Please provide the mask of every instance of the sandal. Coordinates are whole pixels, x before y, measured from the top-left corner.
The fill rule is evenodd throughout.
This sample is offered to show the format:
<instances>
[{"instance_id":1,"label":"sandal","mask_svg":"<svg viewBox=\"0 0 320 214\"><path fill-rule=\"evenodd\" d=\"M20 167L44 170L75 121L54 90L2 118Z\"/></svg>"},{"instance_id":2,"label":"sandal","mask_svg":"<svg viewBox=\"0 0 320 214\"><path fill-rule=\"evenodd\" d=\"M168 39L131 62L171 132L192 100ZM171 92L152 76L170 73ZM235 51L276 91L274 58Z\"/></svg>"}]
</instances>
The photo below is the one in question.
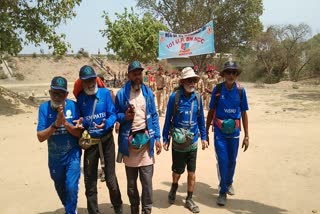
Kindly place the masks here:
<instances>
[{"instance_id":1,"label":"sandal","mask_svg":"<svg viewBox=\"0 0 320 214\"><path fill-rule=\"evenodd\" d=\"M192 199L187 199L185 203L185 207L189 209L192 213L199 213L200 211L199 207L198 207Z\"/></svg>"}]
</instances>

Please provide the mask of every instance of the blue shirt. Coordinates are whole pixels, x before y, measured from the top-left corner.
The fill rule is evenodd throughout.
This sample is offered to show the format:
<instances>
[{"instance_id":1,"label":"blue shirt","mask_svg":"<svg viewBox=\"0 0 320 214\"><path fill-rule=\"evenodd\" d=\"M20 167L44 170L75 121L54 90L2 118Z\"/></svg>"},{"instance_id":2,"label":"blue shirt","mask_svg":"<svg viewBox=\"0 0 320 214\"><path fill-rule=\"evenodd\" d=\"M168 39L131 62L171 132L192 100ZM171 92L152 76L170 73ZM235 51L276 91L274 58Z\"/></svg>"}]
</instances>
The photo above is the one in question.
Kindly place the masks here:
<instances>
[{"instance_id":1,"label":"blue shirt","mask_svg":"<svg viewBox=\"0 0 320 214\"><path fill-rule=\"evenodd\" d=\"M66 165L70 158L74 158L81 159L81 149L78 145L78 138L74 136L67 132L66 128L62 124L48 139L48 154L49 166ZM50 127L53 122L55 122L58 112L51 108L51 101L48 101L41 104L39 108L38 119L37 132L42 131ZM79 112L75 102L68 99L67 98L64 110L64 114L66 119L68 123L73 124L73 120L79 119Z\"/></svg>"},{"instance_id":2,"label":"blue shirt","mask_svg":"<svg viewBox=\"0 0 320 214\"><path fill-rule=\"evenodd\" d=\"M198 139L198 134L200 129L201 140L206 140L207 137L206 134L205 126L203 108L202 99L200 96L200 103L197 102L197 97L195 92L192 93L190 97L186 97L183 92L183 89L179 89L180 91L180 96L179 101L178 108L173 119L173 126L176 128L182 128L189 129L194 135L194 139L193 143L196 143ZM163 142L168 144L169 139L168 139L171 123L171 118L173 117L176 92L173 92L170 96L167 107L165 122L163 129ZM189 127L191 114L190 116L191 106L193 102L193 107L191 125ZM198 105L200 105L200 113L198 113Z\"/></svg>"},{"instance_id":3,"label":"blue shirt","mask_svg":"<svg viewBox=\"0 0 320 214\"><path fill-rule=\"evenodd\" d=\"M248 105L248 103L246 93L244 88L242 86L242 101L240 104L240 98L238 88L236 84L235 83L232 89L227 89L223 83L222 86L219 100L217 105L216 114L216 118L223 120L228 119L232 119L236 120L237 119L241 120L241 112L243 112L249 110ZM211 108L209 109L214 109L216 86L213 90L209 107ZM215 134L222 135L226 135L222 133L220 129L215 124L214 126L214 130ZM235 133L227 135L228 137L235 137L239 136L240 132L240 129L238 128Z\"/></svg>"},{"instance_id":4,"label":"blue shirt","mask_svg":"<svg viewBox=\"0 0 320 214\"><path fill-rule=\"evenodd\" d=\"M109 131L113 129L114 124L116 120L116 113L114 104L112 100L111 94L109 90L105 88L98 88L97 94L93 95L86 95L83 91L78 95L77 100L77 104L79 108L81 117L83 117L83 125L86 130L88 130L89 134L94 138L99 138L105 135ZM96 128L93 123L100 125L105 118L105 124L104 128L100 129ZM97 97L97 102L92 121L91 120L94 101Z\"/></svg>"}]
</instances>

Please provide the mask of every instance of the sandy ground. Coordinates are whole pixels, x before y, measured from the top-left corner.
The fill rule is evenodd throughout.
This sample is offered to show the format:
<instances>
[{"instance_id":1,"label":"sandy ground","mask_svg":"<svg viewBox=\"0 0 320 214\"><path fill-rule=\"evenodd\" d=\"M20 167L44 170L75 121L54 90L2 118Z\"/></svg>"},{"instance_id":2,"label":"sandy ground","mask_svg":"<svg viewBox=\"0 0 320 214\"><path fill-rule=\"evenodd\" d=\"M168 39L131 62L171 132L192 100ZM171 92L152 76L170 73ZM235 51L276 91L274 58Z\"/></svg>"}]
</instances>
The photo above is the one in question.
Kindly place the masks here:
<instances>
[{"instance_id":1,"label":"sandy ground","mask_svg":"<svg viewBox=\"0 0 320 214\"><path fill-rule=\"evenodd\" d=\"M320 213L320 153L320 142L318 138L320 115L320 87L302 86L298 89L293 89L290 81L274 85L270 85L264 88L255 88L253 84L243 84L246 88L249 101L250 148L246 153L239 150L234 186L236 191L236 195L228 198L227 206L220 208L215 203L218 183L215 154L212 141L208 150L198 152L196 187L194 194L194 200L199 206L202 213L242 213L249 214L254 213L271 214L294 213L298 214L307 213ZM36 137L37 115L37 108L24 105L15 105L1 97L0 126L0 187L1 191L0 198L1 203L0 214L31 214L35 213L42 214L65 213L54 189L53 183L50 178L47 163L47 142L39 143ZM181 177L176 204L171 206L167 202L167 196L171 183L171 152L163 151L156 159L155 170L153 182L154 194L154 204L153 213L190 213L184 206L184 200L186 196L186 173ZM30 81L19 86L15 83L0 83L16 92L33 93L45 99L44 90L49 88L47 84L34 84ZM129 202L126 192L126 181L124 165L116 163L116 169L124 204L124 213L129 213ZM113 213L105 183L99 182L99 207L103 213ZM87 213L83 176L81 175L78 208L78 214ZM160 117L160 123L162 128L164 118ZM214 138L211 133L210 139Z\"/></svg>"}]
</instances>

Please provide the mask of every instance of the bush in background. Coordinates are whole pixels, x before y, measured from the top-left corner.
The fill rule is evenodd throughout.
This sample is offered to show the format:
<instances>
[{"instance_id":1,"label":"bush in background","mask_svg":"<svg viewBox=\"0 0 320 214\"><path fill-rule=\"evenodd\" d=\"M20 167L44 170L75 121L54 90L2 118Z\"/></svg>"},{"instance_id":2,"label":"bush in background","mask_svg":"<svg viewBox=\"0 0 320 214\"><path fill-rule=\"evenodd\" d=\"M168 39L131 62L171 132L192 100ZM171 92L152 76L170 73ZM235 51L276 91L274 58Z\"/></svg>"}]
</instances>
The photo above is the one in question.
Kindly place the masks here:
<instances>
[{"instance_id":1,"label":"bush in background","mask_svg":"<svg viewBox=\"0 0 320 214\"><path fill-rule=\"evenodd\" d=\"M63 59L65 57L62 55L54 55L53 58L54 62L57 62Z\"/></svg>"},{"instance_id":2,"label":"bush in background","mask_svg":"<svg viewBox=\"0 0 320 214\"><path fill-rule=\"evenodd\" d=\"M0 71L0 79L6 79L9 77L3 72L5 71L1 70ZM2 67L0 68L2 69Z\"/></svg>"},{"instance_id":3,"label":"bush in background","mask_svg":"<svg viewBox=\"0 0 320 214\"><path fill-rule=\"evenodd\" d=\"M21 81L25 79L24 75L21 73L14 73L14 75L13 75L16 79L17 80Z\"/></svg>"}]
</instances>

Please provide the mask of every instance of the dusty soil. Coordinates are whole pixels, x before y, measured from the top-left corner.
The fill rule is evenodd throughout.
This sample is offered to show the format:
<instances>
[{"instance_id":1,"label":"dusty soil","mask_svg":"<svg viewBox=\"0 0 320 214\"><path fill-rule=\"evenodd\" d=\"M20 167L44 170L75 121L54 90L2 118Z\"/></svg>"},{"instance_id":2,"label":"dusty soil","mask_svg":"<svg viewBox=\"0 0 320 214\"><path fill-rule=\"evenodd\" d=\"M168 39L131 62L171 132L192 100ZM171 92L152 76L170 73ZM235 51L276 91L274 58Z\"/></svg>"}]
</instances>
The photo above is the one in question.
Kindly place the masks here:
<instances>
[{"instance_id":1,"label":"dusty soil","mask_svg":"<svg viewBox=\"0 0 320 214\"><path fill-rule=\"evenodd\" d=\"M320 197L320 142L317 136L319 132L320 110L320 87L301 84L298 89L293 89L291 81L267 86L256 89L254 84L242 83L246 89L249 102L250 147L246 153L239 150L237 166L234 184L236 192L236 196L228 197L228 206L221 208L216 206L218 180L217 176L215 154L212 142L208 150L198 152L196 187L194 194L194 200L199 206L202 213L242 213L251 214L255 213L270 214L295 213L320 213L319 201ZM55 75L66 75L70 83L69 88L72 88L72 83L77 76L78 68L87 61L76 62L72 60L61 63L35 59L26 59L27 63L17 65L27 78L23 81L1 81L0 85L6 88L1 90L0 101L0 165L1 171L0 176L1 202L0 213L6 214L17 213L39 213L44 214L65 213L54 189L53 183L50 178L47 163L47 143L39 143L36 137L37 115L37 106L29 102L28 96L33 95L40 101L48 99L47 92L51 78ZM163 151L156 159L154 178L153 182L154 194L154 204L153 213L191 213L183 207L186 194L186 175L181 176L176 205L167 204L167 196L171 183L171 152ZM129 213L129 202L126 192L126 184L124 164L116 164L116 169L124 204L124 213ZM112 213L110 201L105 183L98 182L99 198L99 205L103 213ZM87 213L83 175L80 182L78 209L79 214ZM162 128L164 118L160 117L160 123Z\"/></svg>"}]
</instances>

